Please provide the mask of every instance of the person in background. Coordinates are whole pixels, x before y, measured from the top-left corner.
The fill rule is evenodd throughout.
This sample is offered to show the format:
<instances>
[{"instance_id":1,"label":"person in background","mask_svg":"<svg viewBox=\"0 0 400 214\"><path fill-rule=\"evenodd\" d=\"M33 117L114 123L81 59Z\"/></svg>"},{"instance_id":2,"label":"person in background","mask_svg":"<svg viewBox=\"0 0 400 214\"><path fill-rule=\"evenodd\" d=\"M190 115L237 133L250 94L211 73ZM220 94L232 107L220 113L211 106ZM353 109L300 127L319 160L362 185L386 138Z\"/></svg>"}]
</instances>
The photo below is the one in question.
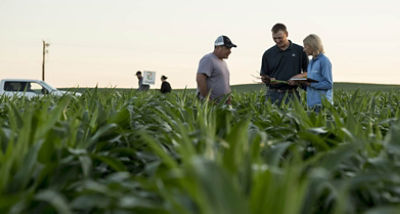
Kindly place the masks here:
<instances>
[{"instance_id":1,"label":"person in background","mask_svg":"<svg viewBox=\"0 0 400 214\"><path fill-rule=\"evenodd\" d=\"M209 99L216 102L220 102L224 100L227 96L226 104L230 104L231 100L230 93L231 93L230 82L230 75L229 70L225 61L223 60L228 58L231 52L231 47L237 47L227 36L221 35L216 40L214 43L214 51L202 57L200 61L196 77L197 85L197 96L202 100L208 97L209 95Z\"/></svg>"},{"instance_id":2,"label":"person in background","mask_svg":"<svg viewBox=\"0 0 400 214\"><path fill-rule=\"evenodd\" d=\"M295 77L301 78L304 77L318 81L316 82L303 82L307 87L307 106L313 109L318 112L322 106L322 102L321 99L326 98L329 102L333 104L333 86L332 69L332 65L328 57L325 56L324 51L323 45L321 40L318 36L314 34L309 34L303 41L304 51L307 55L312 57L307 69L307 73L300 74ZM293 82L290 83L293 84Z\"/></svg>"},{"instance_id":3,"label":"person in background","mask_svg":"<svg viewBox=\"0 0 400 214\"><path fill-rule=\"evenodd\" d=\"M138 83L139 87L138 90L141 91L145 91L149 90L150 86L151 85L143 84L143 78L142 73L141 71L137 71L136 74L136 75L138 79Z\"/></svg>"},{"instance_id":4,"label":"person in background","mask_svg":"<svg viewBox=\"0 0 400 214\"><path fill-rule=\"evenodd\" d=\"M161 93L165 94L166 93L170 93L172 89L169 83L170 82L165 81L167 80L167 77L164 75L162 75L161 78L162 83L161 86L161 90L160 88Z\"/></svg>"},{"instance_id":5,"label":"person in background","mask_svg":"<svg viewBox=\"0 0 400 214\"><path fill-rule=\"evenodd\" d=\"M308 59L307 55L303 52L303 47L288 40L288 32L286 26L280 23L277 23L271 28L273 40L277 44L265 51L262 57L262 63L260 73L261 78L268 88L266 95L266 100L269 100L273 103L280 105L284 97L286 97L285 102L286 103L291 99L300 97L297 89L298 85L289 85L286 81L287 81L296 75L307 71Z\"/></svg>"}]
</instances>

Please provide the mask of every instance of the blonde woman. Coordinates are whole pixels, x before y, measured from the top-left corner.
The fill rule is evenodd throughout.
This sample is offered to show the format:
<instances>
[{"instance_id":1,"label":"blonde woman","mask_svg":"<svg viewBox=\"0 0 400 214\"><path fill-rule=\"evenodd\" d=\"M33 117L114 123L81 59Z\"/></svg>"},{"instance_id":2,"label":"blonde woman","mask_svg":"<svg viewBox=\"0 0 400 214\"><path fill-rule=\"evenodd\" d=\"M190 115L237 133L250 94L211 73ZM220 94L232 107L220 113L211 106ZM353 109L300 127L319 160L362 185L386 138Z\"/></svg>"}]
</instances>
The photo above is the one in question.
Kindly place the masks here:
<instances>
[{"instance_id":1,"label":"blonde woman","mask_svg":"<svg viewBox=\"0 0 400 214\"><path fill-rule=\"evenodd\" d=\"M302 77L306 77L309 79L315 80L318 82L311 82L307 81L304 83L307 87L307 106L314 109L318 112L322 104L322 99L326 98L329 102L333 104L333 88L332 69L332 65L329 59L324 55L324 51L323 46L321 40L318 36L314 34L309 34L303 41L304 52L309 56L313 57L309 62L307 69L307 73L297 75L298 78Z\"/></svg>"}]
</instances>

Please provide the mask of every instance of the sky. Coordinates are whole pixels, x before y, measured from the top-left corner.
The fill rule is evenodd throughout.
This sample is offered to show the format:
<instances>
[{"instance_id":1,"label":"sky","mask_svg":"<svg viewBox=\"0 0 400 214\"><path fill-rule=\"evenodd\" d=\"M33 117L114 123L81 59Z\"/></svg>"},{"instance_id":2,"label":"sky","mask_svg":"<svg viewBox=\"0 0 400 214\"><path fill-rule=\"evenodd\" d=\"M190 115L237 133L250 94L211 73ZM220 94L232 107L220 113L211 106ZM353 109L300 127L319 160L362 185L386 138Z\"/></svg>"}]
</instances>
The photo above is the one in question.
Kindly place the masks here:
<instances>
[{"instance_id":1,"label":"sky","mask_svg":"<svg viewBox=\"0 0 400 214\"><path fill-rule=\"evenodd\" d=\"M55 87L101 87L138 88L138 83L135 74L138 70L156 71L156 83L150 88L160 88L160 75L166 75L173 88L196 88L195 77L199 61L202 56L213 51L215 39L220 35L227 35L237 46L226 61L230 71L230 85L254 83L258 82L262 53L274 45L270 29L277 22L287 25L290 41L302 45L302 40L311 33L319 35L324 45L325 53L331 60L333 67L332 73L335 82L350 82L392 84L400 84L400 0L344 0L326 1L308 0L298 1L292 0L282 1L250 0L245 1L223 0L216 1L206 0L44 0L0 0L0 78L20 78L41 79L42 71L42 41L49 43L45 66L45 81Z\"/></svg>"}]
</instances>

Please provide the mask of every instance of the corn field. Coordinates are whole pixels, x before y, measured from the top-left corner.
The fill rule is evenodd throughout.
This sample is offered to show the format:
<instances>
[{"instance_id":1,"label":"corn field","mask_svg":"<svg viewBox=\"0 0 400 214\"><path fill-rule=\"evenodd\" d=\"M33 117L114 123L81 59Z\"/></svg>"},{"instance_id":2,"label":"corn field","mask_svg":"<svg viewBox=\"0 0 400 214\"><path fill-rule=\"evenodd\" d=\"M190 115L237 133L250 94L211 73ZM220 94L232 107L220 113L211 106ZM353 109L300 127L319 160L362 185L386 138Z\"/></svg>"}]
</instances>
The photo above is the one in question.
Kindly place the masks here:
<instances>
[{"instance_id":1,"label":"corn field","mask_svg":"<svg viewBox=\"0 0 400 214\"><path fill-rule=\"evenodd\" d=\"M93 89L84 91L82 96L46 97L31 99L0 97L0 213L102 213L219 214L269 213L280 214L315 214L319 213L338 214L356 213L377 214L400 213L400 95L398 90L379 92L368 92L335 90L334 105L325 102L325 107L318 113L306 109L304 93L301 101L279 106L264 102L264 91L234 92L231 106L199 102L192 91L179 91L165 96L153 91L143 93L112 89L104 91Z\"/></svg>"}]
</instances>

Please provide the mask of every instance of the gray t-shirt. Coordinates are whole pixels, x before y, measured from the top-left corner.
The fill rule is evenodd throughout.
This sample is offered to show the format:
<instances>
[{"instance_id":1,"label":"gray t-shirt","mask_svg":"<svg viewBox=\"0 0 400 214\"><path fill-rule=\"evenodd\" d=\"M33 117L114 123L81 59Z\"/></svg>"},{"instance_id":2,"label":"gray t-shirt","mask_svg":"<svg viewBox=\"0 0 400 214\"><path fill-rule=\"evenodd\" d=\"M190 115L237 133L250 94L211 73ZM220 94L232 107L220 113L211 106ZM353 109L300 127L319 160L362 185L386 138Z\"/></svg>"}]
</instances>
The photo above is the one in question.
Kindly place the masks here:
<instances>
[{"instance_id":1,"label":"gray t-shirt","mask_svg":"<svg viewBox=\"0 0 400 214\"><path fill-rule=\"evenodd\" d=\"M231 92L229 78L229 71L227 65L225 61L220 59L212 53L209 53L200 60L198 69L197 74L204 74L208 77L206 81L207 81L207 85L209 92L211 89L210 99L218 99ZM199 88L197 88L197 92L199 93Z\"/></svg>"}]
</instances>

